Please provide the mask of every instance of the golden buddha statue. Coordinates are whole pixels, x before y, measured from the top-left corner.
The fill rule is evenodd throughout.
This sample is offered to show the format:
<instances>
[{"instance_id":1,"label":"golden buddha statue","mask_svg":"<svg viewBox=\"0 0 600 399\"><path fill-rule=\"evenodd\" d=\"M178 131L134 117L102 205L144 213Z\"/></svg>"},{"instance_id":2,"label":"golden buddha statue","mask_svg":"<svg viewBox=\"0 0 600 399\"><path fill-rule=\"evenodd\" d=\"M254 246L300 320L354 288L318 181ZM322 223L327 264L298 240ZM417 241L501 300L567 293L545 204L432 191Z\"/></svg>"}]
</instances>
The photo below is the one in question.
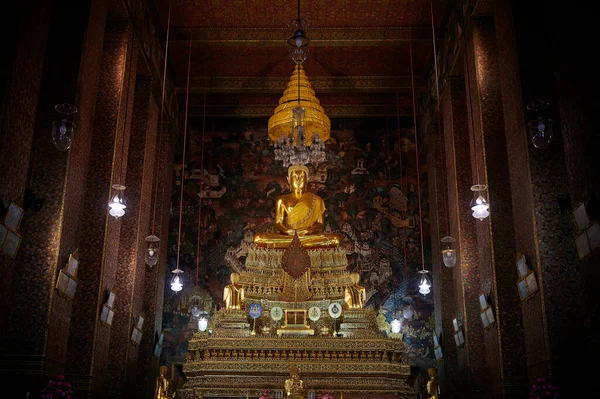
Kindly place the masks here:
<instances>
[{"instance_id":1,"label":"golden buddha statue","mask_svg":"<svg viewBox=\"0 0 600 399\"><path fill-rule=\"evenodd\" d=\"M299 398L303 398L303 381L299 377L298 370L297 366L293 365L289 367L290 378L285 381L284 386L286 393L288 398L292 399Z\"/></svg>"},{"instance_id":2,"label":"golden buddha statue","mask_svg":"<svg viewBox=\"0 0 600 399\"><path fill-rule=\"evenodd\" d=\"M436 368L430 368L429 367L428 372L429 379L426 386L428 399L429 398L439 399L440 393L439 383L438 382L436 377L437 373L437 372Z\"/></svg>"},{"instance_id":3,"label":"golden buddha statue","mask_svg":"<svg viewBox=\"0 0 600 399\"><path fill-rule=\"evenodd\" d=\"M240 274L236 272L231 272L230 278L231 284L225 286L224 291L223 298L225 302L227 310L233 309L234 310L238 310L242 309L242 304L244 300L245 293L242 285L238 283L240 278Z\"/></svg>"},{"instance_id":4,"label":"golden buddha statue","mask_svg":"<svg viewBox=\"0 0 600 399\"><path fill-rule=\"evenodd\" d=\"M359 273L351 273L350 276L352 283L352 285L345 288L345 301L348 305L348 309L362 309L364 302L366 302L366 290L363 286L359 285L360 277Z\"/></svg>"},{"instance_id":5,"label":"golden buddha statue","mask_svg":"<svg viewBox=\"0 0 600 399\"><path fill-rule=\"evenodd\" d=\"M290 193L278 197L276 204L276 215L275 226L279 233L264 233L255 235L254 241L259 247L278 248L287 248L290 244L294 235L298 235L302 246L307 249L337 247L341 241L341 237L337 234L323 233L323 215L325 211L325 206L322 198L315 194L306 191L309 173L308 167L301 165L293 165L288 168L288 181L291 189Z\"/></svg>"},{"instance_id":6,"label":"golden buddha statue","mask_svg":"<svg viewBox=\"0 0 600 399\"><path fill-rule=\"evenodd\" d=\"M156 379L154 399L172 399L174 396L174 392L169 392L172 391L171 387L171 383L166 376L168 369L165 365L160 367L159 375Z\"/></svg>"}]
</instances>

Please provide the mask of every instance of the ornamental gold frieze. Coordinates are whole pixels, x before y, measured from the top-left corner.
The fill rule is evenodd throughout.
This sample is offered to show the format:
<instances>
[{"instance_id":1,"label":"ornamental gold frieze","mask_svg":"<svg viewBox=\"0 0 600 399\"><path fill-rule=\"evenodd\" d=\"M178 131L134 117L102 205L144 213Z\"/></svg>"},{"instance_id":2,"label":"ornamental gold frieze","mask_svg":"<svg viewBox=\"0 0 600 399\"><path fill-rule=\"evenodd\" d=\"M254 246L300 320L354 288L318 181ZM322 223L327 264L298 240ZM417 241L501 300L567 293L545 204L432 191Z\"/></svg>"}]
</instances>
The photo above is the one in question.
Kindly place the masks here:
<instances>
[{"instance_id":1,"label":"ornamental gold frieze","mask_svg":"<svg viewBox=\"0 0 600 399\"><path fill-rule=\"evenodd\" d=\"M208 397L244 397L247 395L253 397L258 397L263 391L263 389L249 388L251 389L235 388L224 388L191 389L181 389L177 391L182 399L198 399ZM329 390L336 396L338 396L342 393L349 393L364 396L373 396L395 394L395 399L411 399L415 398L415 393L412 391L391 392L388 390L367 390L353 389L350 391L341 389L337 388Z\"/></svg>"},{"instance_id":2,"label":"ornamental gold frieze","mask_svg":"<svg viewBox=\"0 0 600 399\"><path fill-rule=\"evenodd\" d=\"M334 378L313 378L303 376L305 390L309 391L313 389L318 390L334 390L342 387L346 390L359 391L374 391L391 393L398 392L410 392L410 389L406 385L403 378L377 378L366 376L363 380L359 380L355 377L346 376L342 376ZM205 391L207 390L226 387L252 389L258 386L266 387L263 389L276 389L281 388L284 384L286 376L253 376L252 381L248 381L248 377L240 375L238 376L212 376L200 377L189 379L184 389L199 390Z\"/></svg>"},{"instance_id":3,"label":"ornamental gold frieze","mask_svg":"<svg viewBox=\"0 0 600 399\"><path fill-rule=\"evenodd\" d=\"M297 361L316 361L325 360L333 362L379 362L395 364L400 364L404 359L400 352L394 352L386 350L373 351L351 350L328 350L284 349L280 350L260 349L241 349L241 350L226 348L205 348L194 351L194 350L186 352L186 362L191 363L200 363L205 364L209 362L217 363L242 361L246 362Z\"/></svg>"},{"instance_id":4,"label":"ornamental gold frieze","mask_svg":"<svg viewBox=\"0 0 600 399\"><path fill-rule=\"evenodd\" d=\"M270 361L206 361L185 363L184 368L187 377L191 378L198 373L230 373L234 372L253 373L275 375L279 373L286 374L289 365L293 364L299 367L300 372L306 375L329 373L347 373L376 375L399 374L410 374L410 365L380 361L371 361L363 360L359 361L333 360L322 359L318 361L311 362L307 361L272 359Z\"/></svg>"},{"instance_id":5,"label":"ornamental gold frieze","mask_svg":"<svg viewBox=\"0 0 600 399\"><path fill-rule=\"evenodd\" d=\"M245 348L254 349L297 349L348 350L360 349L365 350L375 350L404 351L404 344L401 340L387 338L377 337L361 339L311 336L301 337L276 336L265 338L259 336L255 336L246 338L234 337L214 337L214 331L210 338L201 338L196 333L189 343L189 350L195 350L207 348L228 348L235 349Z\"/></svg>"}]
</instances>

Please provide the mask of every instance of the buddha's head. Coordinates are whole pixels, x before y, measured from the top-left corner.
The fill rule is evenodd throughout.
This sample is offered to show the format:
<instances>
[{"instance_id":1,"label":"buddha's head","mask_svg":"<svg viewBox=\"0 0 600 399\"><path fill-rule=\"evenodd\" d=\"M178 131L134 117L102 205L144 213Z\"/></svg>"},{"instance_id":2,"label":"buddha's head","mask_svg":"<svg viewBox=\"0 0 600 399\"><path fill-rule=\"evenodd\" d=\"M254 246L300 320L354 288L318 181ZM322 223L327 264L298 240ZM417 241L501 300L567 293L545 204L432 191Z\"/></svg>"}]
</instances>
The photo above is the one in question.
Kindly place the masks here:
<instances>
[{"instance_id":1,"label":"buddha's head","mask_svg":"<svg viewBox=\"0 0 600 399\"><path fill-rule=\"evenodd\" d=\"M166 375L168 370L167 366L161 366L159 372L160 372L160 376L165 377L166 377Z\"/></svg>"},{"instance_id":2,"label":"buddha's head","mask_svg":"<svg viewBox=\"0 0 600 399\"><path fill-rule=\"evenodd\" d=\"M305 189L308 179L309 174L309 170L306 166L302 165L293 165L288 168L288 182L292 191L302 191Z\"/></svg>"},{"instance_id":3,"label":"buddha's head","mask_svg":"<svg viewBox=\"0 0 600 399\"><path fill-rule=\"evenodd\" d=\"M350 274L350 277L353 284L358 284L360 280L360 274L355 272Z\"/></svg>"},{"instance_id":4,"label":"buddha's head","mask_svg":"<svg viewBox=\"0 0 600 399\"><path fill-rule=\"evenodd\" d=\"M239 280L240 278L240 274L236 272L232 272L230 275L230 280L232 284L236 284Z\"/></svg>"},{"instance_id":5,"label":"buddha's head","mask_svg":"<svg viewBox=\"0 0 600 399\"><path fill-rule=\"evenodd\" d=\"M437 372L436 368L429 368L428 371L428 375L430 378L435 377L436 377Z\"/></svg>"}]
</instances>

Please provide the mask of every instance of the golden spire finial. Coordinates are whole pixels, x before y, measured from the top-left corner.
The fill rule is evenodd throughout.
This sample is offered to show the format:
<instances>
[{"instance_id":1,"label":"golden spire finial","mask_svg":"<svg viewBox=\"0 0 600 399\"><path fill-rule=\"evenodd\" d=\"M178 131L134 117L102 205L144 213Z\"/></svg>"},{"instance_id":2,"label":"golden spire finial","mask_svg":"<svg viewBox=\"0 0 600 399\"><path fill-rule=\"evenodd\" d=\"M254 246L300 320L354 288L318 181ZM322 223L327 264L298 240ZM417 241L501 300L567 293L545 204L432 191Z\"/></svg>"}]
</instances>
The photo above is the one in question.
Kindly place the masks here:
<instances>
[{"instance_id":1,"label":"golden spire finial","mask_svg":"<svg viewBox=\"0 0 600 399\"><path fill-rule=\"evenodd\" d=\"M305 73L304 69L301 65L297 65L279 102L279 104L274 111L268 122L268 134L270 139L274 141L285 135L289 134L292 129L293 109L299 105L305 109L305 113L303 125L306 133L306 146L311 145L313 133L317 133L323 143L330 138L330 119L325 113Z\"/></svg>"}]
</instances>

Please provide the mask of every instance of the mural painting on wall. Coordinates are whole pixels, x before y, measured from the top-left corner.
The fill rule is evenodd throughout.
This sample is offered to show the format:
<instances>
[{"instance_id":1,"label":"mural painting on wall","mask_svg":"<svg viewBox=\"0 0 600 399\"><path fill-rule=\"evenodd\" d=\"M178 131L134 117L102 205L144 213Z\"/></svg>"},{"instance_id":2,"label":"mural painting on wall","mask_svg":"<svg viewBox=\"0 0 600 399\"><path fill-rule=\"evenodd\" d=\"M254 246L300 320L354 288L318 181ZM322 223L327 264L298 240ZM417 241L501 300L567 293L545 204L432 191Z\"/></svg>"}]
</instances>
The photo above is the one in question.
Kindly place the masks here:
<instances>
[{"instance_id":1,"label":"mural painting on wall","mask_svg":"<svg viewBox=\"0 0 600 399\"><path fill-rule=\"evenodd\" d=\"M379 313L378 321L381 329L388 328L395 312L400 317L404 316L403 337L409 357L435 359L429 349L433 308L432 295L425 297L418 293L418 274L416 270L421 267L418 204L413 132L411 128L401 129L402 166L399 164L398 134L394 118L332 120L331 137L326 146L327 160L316 167L310 164L309 190L321 196L327 208L325 215L325 230L345 234L343 245L347 252L350 271L360 272L361 282L367 289L366 306ZM195 131L191 133L185 168L180 268L184 270L184 290L176 294L171 291L168 277L165 286L165 302L163 320L167 356L183 357L187 348L187 342L197 327L189 312L189 299L198 289L212 312L222 306L223 287L228 284L230 272L242 270L247 251L256 233L273 232L275 199L289 190L284 169L280 161L274 161L273 148L267 137L266 120L255 120L252 128L242 119L206 121L204 168L201 167L201 132ZM181 175L181 162L175 161L169 243L168 268L172 271L176 267ZM421 201L426 268L430 269L427 183L421 180ZM196 288L196 260L198 233L198 208L202 199L201 225L201 261L198 270L198 288ZM419 170L424 171L426 167L422 158ZM401 166L403 174L402 187L400 177Z\"/></svg>"}]
</instances>

